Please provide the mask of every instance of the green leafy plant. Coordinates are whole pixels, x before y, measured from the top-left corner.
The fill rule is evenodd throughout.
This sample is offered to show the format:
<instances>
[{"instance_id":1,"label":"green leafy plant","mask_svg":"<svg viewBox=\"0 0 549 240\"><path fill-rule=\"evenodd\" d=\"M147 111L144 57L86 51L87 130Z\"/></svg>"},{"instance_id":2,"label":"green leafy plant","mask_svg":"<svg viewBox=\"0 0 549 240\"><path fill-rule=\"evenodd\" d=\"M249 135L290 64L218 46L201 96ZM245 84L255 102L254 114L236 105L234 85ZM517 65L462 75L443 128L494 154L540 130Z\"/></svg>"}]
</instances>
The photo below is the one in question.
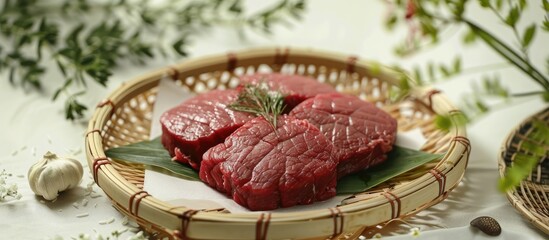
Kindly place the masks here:
<instances>
[{"instance_id":1,"label":"green leafy plant","mask_svg":"<svg viewBox=\"0 0 549 240\"><path fill-rule=\"evenodd\" d=\"M518 24L525 14L529 14L530 2L525 0L508 1L502 0L387 0L390 11L385 23L388 29L393 29L400 24L408 26L409 34L405 41L395 48L395 53L400 56L408 56L437 45L443 40L448 28L458 26L466 29L463 39L464 44L470 44L476 42L483 42L505 61L500 64L474 67L466 70L461 66L463 61L458 56L451 65L428 63L425 68L415 67L412 76L416 79L414 83L420 85L450 79L456 76L465 74L494 72L503 67L513 67L538 85L540 90L529 92L513 92L506 88L497 74L483 76L479 84L472 86L473 93L465 96L463 109L468 121L476 119L488 112L497 108L506 106L511 98L522 98L532 96L542 97L545 101L549 101L549 54L545 63L545 72L541 71L538 65L533 62L530 57L532 43L537 36L547 37L549 30L549 0L540 0L538 5L545 14L538 22L528 23L524 29ZM514 38L511 44L491 32L466 14L468 7L476 6L484 10L486 14L493 14ZM506 191L515 187L519 183L518 179L522 179L529 174L533 167L537 165L540 159L532 156L528 156L515 166L508 169L508 173L500 183L500 190ZM488 104L487 100L495 97L503 100L500 105ZM442 127L450 125L441 116L437 121L441 123ZM405 91L410 84L404 82L401 87Z\"/></svg>"},{"instance_id":2,"label":"green leafy plant","mask_svg":"<svg viewBox=\"0 0 549 240\"><path fill-rule=\"evenodd\" d=\"M93 1L89 0L71 1L5 0L0 10L0 72L8 72L10 84L31 90L42 91L46 84L57 84L44 78L46 72L57 70L63 77L64 82L57 86L52 99L65 98L65 117L71 120L82 117L88 107L79 100L82 95L87 94L87 84L91 81L102 86L106 86L113 71L118 65L125 63L142 64L156 56L173 57L184 57L188 55L188 46L192 40L198 38L210 29L216 27L231 27L243 34L248 30L266 34L273 33L274 26L287 23L288 19L299 19L305 8L305 0L282 0L271 6L254 13L247 13L242 0L210 0L168 1L158 2L146 0Z\"/></svg>"}]
</instances>

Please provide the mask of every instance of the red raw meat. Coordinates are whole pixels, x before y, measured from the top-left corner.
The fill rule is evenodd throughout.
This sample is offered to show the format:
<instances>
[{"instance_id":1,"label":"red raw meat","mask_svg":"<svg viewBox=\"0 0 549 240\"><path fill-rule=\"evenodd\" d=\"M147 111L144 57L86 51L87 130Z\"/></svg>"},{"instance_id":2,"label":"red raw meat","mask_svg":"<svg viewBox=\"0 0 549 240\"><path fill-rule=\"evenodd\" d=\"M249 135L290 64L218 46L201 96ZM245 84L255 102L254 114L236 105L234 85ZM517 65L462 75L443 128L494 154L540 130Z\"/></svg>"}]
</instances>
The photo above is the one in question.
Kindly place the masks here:
<instances>
[{"instance_id":1,"label":"red raw meat","mask_svg":"<svg viewBox=\"0 0 549 240\"><path fill-rule=\"evenodd\" d=\"M225 138L246 122L254 118L251 114L231 110L227 106L235 100L238 95L238 91L234 90L213 90L182 102L181 104L169 110L162 115L160 119L162 127L162 143L174 159L180 162L189 164L194 168L198 170L203 153L210 148L224 141Z\"/></svg>"},{"instance_id":2,"label":"red raw meat","mask_svg":"<svg viewBox=\"0 0 549 240\"><path fill-rule=\"evenodd\" d=\"M270 73L268 74L263 74L245 75L241 77L241 84L257 84L263 82L267 82L271 90L280 91L285 97L286 110L288 111L292 109L304 100L311 98L319 94L328 93L336 93L336 90L331 86L317 81L316 79L304 76L296 75L291 75L276 73Z\"/></svg>"},{"instance_id":3,"label":"red raw meat","mask_svg":"<svg viewBox=\"0 0 549 240\"><path fill-rule=\"evenodd\" d=\"M390 151L396 139L397 121L388 114L371 103L366 102L356 97L339 94L322 94L303 102L290 112L291 115L299 119L306 119L312 124L318 127L323 134L334 144L334 148L339 162L337 170L339 178L351 173L356 172L380 163L386 159L386 153Z\"/></svg>"},{"instance_id":4,"label":"red raw meat","mask_svg":"<svg viewBox=\"0 0 549 240\"><path fill-rule=\"evenodd\" d=\"M276 132L271 124L261 117L256 118L246 123L232 134L222 143L210 149L204 154L199 174L200 178L210 186L232 197L237 203L246 207L251 210L270 210L278 208L311 203L315 201L323 201L336 195L336 172L337 162L333 155L333 146L316 127L310 124L305 120L299 120L289 116L282 116L278 118Z\"/></svg>"}]
</instances>

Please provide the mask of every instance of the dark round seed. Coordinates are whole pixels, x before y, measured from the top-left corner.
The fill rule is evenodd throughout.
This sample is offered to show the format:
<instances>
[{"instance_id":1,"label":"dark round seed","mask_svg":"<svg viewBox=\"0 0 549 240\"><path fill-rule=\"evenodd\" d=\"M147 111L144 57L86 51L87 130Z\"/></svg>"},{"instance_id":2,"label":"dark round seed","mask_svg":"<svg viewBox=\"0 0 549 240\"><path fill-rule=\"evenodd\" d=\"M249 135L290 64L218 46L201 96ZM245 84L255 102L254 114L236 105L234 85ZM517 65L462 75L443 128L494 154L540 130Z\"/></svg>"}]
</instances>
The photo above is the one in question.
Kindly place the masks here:
<instances>
[{"instance_id":1,"label":"dark round seed","mask_svg":"<svg viewBox=\"0 0 549 240\"><path fill-rule=\"evenodd\" d=\"M492 236L499 236L501 233L501 228L499 224L494 218L487 216L483 216L473 219L470 223L470 225L477 228L486 234Z\"/></svg>"}]
</instances>

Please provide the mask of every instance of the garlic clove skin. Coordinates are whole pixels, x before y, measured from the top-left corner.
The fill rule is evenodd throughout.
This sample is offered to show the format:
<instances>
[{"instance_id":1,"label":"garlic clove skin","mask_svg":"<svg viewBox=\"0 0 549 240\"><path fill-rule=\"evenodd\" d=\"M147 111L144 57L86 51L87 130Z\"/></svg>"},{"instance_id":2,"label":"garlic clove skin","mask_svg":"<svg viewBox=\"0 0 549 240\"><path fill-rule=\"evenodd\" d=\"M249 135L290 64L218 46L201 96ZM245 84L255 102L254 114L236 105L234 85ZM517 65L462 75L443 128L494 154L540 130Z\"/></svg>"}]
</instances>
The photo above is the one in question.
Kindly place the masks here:
<instances>
[{"instance_id":1,"label":"garlic clove skin","mask_svg":"<svg viewBox=\"0 0 549 240\"><path fill-rule=\"evenodd\" d=\"M80 162L77 160L69 158L59 158L55 153L47 152L41 160L30 167L28 174L28 178L31 189L35 194L41 196L47 200L52 200L57 199L58 193L77 186L80 182L83 175L83 168Z\"/></svg>"}]
</instances>

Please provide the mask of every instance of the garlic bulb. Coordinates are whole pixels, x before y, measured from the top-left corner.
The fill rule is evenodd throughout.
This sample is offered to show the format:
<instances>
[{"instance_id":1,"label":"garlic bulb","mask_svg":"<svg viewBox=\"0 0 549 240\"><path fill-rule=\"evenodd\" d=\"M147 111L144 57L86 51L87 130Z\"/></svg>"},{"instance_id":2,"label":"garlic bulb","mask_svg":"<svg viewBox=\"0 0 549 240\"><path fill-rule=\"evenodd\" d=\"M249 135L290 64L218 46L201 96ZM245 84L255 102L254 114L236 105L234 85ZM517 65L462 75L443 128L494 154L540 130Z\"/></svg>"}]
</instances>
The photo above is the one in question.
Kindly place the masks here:
<instances>
[{"instance_id":1,"label":"garlic bulb","mask_svg":"<svg viewBox=\"0 0 549 240\"><path fill-rule=\"evenodd\" d=\"M59 158L55 153L47 152L43 157L43 159L34 164L29 170L28 175L29 184L33 192L47 200L53 200L57 198L59 192L72 188L78 185L83 175L83 168L80 162L74 159L66 158Z\"/></svg>"}]
</instances>

